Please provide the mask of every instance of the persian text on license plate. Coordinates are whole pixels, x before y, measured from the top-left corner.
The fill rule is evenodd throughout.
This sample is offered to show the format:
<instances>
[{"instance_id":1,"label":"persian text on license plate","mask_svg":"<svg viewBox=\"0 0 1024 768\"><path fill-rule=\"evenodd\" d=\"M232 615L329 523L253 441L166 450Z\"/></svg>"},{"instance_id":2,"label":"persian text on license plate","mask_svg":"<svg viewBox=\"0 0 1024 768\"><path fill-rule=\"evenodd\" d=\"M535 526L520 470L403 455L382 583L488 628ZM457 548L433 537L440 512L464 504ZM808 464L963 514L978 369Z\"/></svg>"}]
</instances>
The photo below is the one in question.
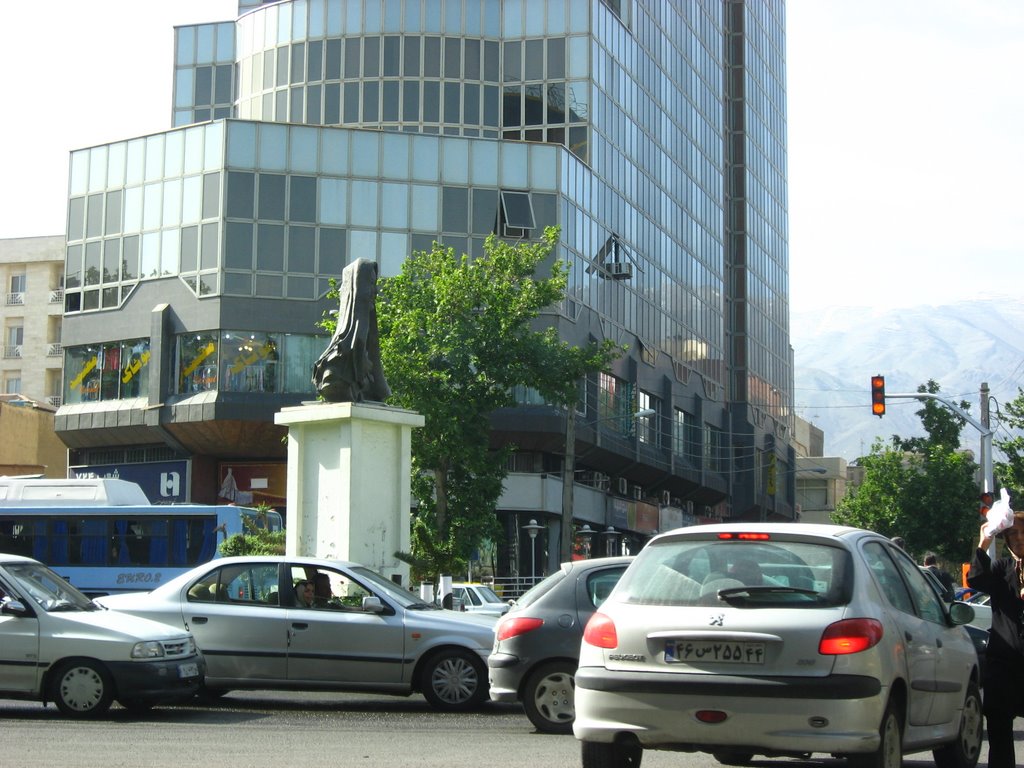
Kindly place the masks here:
<instances>
[{"instance_id":1,"label":"persian text on license plate","mask_svg":"<svg viewBox=\"0 0 1024 768\"><path fill-rule=\"evenodd\" d=\"M739 642L688 640L668 640L665 647L665 661L671 663L697 663L701 662L749 664L763 664L765 659L765 644L760 642Z\"/></svg>"},{"instance_id":2,"label":"persian text on license plate","mask_svg":"<svg viewBox=\"0 0 1024 768\"><path fill-rule=\"evenodd\" d=\"M198 664L193 663L184 664L178 665L178 670L179 678L186 678L195 677L199 675Z\"/></svg>"}]
</instances>

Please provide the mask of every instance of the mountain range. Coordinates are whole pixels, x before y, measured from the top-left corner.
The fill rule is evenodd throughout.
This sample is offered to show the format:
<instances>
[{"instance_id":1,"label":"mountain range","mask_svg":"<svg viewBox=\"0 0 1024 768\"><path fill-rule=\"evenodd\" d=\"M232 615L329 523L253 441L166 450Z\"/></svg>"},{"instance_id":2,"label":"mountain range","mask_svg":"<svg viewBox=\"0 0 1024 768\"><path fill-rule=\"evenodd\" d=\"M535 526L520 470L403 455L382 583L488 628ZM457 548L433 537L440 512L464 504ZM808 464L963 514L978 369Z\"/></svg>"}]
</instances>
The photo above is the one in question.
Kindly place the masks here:
<instances>
[{"instance_id":1,"label":"mountain range","mask_svg":"<svg viewBox=\"0 0 1024 768\"><path fill-rule=\"evenodd\" d=\"M954 402L968 401L968 414L980 421L981 383L989 383L991 424L997 428L996 439L1009 436L1005 428L999 430L999 404L1015 399L1024 385L1024 298L1001 295L948 304L889 309L847 306L791 314L791 334L795 366L795 402L797 414L825 432L825 456L840 456L850 461L869 453L876 436L887 442L893 434L904 438L925 435L917 412L923 404L915 399L890 398L895 393L916 393L918 386L932 379L940 385L940 395ZM888 410L881 420L871 414L870 378L878 373L885 377ZM962 432L963 446L978 452L980 433L968 423Z\"/></svg>"}]
</instances>

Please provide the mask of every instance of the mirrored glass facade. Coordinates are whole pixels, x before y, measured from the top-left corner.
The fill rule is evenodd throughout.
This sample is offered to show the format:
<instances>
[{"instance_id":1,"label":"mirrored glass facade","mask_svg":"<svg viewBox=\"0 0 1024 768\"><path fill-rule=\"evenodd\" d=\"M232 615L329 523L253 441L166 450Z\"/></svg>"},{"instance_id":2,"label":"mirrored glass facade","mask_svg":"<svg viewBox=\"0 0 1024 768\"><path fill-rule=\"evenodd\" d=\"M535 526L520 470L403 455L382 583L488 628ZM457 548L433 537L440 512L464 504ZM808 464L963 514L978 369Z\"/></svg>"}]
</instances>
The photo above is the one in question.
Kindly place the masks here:
<instances>
[{"instance_id":1,"label":"mirrored glass facade","mask_svg":"<svg viewBox=\"0 0 1024 768\"><path fill-rule=\"evenodd\" d=\"M270 4L241 0L237 20L176 29L172 130L73 152L69 188L65 332L77 350L129 337L117 325L146 323L160 352L152 393L175 422L245 418L272 422L272 412L251 408L239 418L233 397L266 398L268 408L314 396L298 350L289 362L287 341L314 338L329 282L355 257L376 259L384 276L396 274L406 256L437 241L475 255L491 232L509 240L534 239L550 224L562 228L557 256L570 262L568 296L546 318L567 341L610 337L630 349L607 378L586 385L579 418L599 424L613 401L617 420L643 410L640 424L612 425L622 446L593 452L594 471L612 479L642 469L627 486L685 508L692 517L792 517L792 356L789 344L784 1L776 0L293 0ZM541 416L547 407L526 396L514 430L498 418L499 432L524 445L531 409ZM74 425L58 418L86 450L91 439L81 417ZM206 345L215 344L217 360L195 362Z\"/></svg>"}]
</instances>

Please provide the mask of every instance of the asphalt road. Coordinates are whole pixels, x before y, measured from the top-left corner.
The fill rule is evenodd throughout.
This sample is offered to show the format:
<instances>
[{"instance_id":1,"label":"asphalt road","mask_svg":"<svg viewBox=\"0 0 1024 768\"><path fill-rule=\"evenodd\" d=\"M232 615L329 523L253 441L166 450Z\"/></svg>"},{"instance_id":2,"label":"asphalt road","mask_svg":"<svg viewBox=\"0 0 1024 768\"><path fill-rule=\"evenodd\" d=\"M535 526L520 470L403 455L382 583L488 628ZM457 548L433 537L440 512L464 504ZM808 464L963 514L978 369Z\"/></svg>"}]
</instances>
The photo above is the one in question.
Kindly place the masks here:
<instances>
[{"instance_id":1,"label":"asphalt road","mask_svg":"<svg viewBox=\"0 0 1024 768\"><path fill-rule=\"evenodd\" d=\"M115 705L108 718L90 723L63 718L53 705L0 700L0 766L7 768L318 768L568 768L580 765L578 744L573 737L537 734L518 706L489 704L476 713L450 714L434 712L419 695L407 698L331 693L258 692L233 692L214 705L158 708L143 716L132 716ZM645 752L643 768L720 768L709 755ZM844 762L830 759L810 761L776 760L757 761L759 768L843 768ZM906 768L933 768L930 752L908 757ZM982 752L980 766L987 762L987 749Z\"/></svg>"}]
</instances>

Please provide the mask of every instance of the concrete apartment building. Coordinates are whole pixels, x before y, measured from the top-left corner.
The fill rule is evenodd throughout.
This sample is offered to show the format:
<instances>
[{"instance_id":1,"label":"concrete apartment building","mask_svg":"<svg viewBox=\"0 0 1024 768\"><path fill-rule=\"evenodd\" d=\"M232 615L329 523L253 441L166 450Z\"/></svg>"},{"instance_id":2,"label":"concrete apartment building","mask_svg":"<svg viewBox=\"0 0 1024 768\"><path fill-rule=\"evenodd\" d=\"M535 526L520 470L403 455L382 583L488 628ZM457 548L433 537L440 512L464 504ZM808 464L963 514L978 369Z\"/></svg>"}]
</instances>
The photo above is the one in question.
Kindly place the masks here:
<instances>
[{"instance_id":1,"label":"concrete apartment building","mask_svg":"<svg viewBox=\"0 0 1024 768\"><path fill-rule=\"evenodd\" d=\"M255 499L284 505L284 444L272 414L313 397L309 368L327 342L316 334L328 281L355 257L376 259L383 277L396 274L406 256L437 241L473 256L491 232L512 241L535 240L548 224L562 228L556 256L571 266L566 300L543 318L566 341L611 338L629 349L610 372L585 381L577 411L574 525L605 533L608 551L636 551L654 531L705 519L793 520L796 512L792 353L789 334L786 180L785 17L784 0L288 0L271 4L241 0L235 20L176 28L171 123L168 131L74 151L71 158L64 308L65 373L55 428L70 448L73 468L139 479L153 498L214 501L228 472ZM496 556L498 571L513 574L536 542L546 571L557 561L567 414L524 390L518 409L494 415L495 439L519 446L499 511L507 536ZM533 519L543 528L533 541L524 528Z\"/></svg>"},{"instance_id":2,"label":"concrete apartment building","mask_svg":"<svg viewBox=\"0 0 1024 768\"><path fill-rule=\"evenodd\" d=\"M53 236L0 239L0 283L3 287L3 300L0 310L3 334L0 361L0 382L3 394L20 394L56 408L61 403L62 383L61 378L63 358L61 340L63 308L64 236Z\"/></svg>"}]
</instances>

